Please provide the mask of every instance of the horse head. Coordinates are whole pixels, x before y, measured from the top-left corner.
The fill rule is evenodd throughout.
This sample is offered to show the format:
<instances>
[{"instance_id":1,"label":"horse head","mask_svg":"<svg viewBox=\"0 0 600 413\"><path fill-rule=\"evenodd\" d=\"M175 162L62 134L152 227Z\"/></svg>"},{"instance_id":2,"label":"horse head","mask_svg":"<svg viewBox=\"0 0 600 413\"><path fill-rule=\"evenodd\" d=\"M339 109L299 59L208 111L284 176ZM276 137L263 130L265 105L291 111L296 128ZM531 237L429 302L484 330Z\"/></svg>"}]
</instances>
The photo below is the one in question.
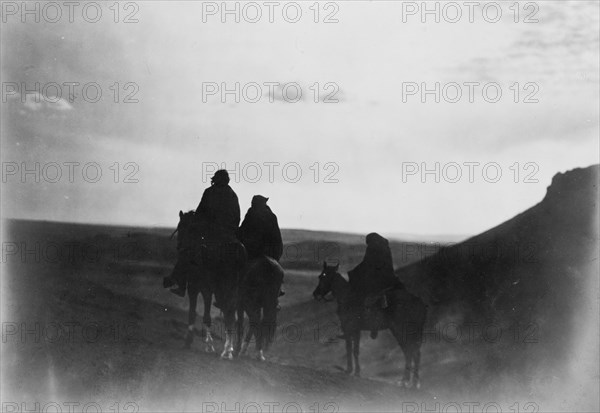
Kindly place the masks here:
<instances>
[{"instance_id":1,"label":"horse head","mask_svg":"<svg viewBox=\"0 0 600 413\"><path fill-rule=\"evenodd\" d=\"M323 300L330 301L325 299L325 297L328 293L332 291L333 283L335 277L338 273L339 267L339 263L333 265L329 265L325 260L323 263L323 268L320 275L318 276L319 282L316 288L313 293L313 297L318 301Z\"/></svg>"},{"instance_id":2,"label":"horse head","mask_svg":"<svg viewBox=\"0 0 600 413\"><path fill-rule=\"evenodd\" d=\"M176 229L171 236L171 239L177 232L177 249L180 250L190 248L193 243L197 243L202 238L200 228L200 224L193 210L191 210L185 213L180 210L179 213L179 222Z\"/></svg>"}]
</instances>

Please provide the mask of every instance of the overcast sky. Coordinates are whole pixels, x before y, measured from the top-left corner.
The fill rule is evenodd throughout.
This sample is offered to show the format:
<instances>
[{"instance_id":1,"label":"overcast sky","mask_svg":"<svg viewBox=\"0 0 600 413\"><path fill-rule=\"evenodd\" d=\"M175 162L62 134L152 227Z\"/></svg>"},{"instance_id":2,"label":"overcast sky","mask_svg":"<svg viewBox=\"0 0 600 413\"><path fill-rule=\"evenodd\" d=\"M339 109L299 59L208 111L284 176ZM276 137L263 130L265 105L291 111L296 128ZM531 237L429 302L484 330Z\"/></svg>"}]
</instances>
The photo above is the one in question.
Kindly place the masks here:
<instances>
[{"instance_id":1,"label":"overcast sky","mask_svg":"<svg viewBox=\"0 0 600 413\"><path fill-rule=\"evenodd\" d=\"M107 5L98 23L87 22L77 8L72 24L66 15L55 24L43 20L54 16L52 9L36 23L30 19L22 24L20 14L4 13L1 32L3 99L2 108L3 217L143 225L176 225L178 211L196 208L207 182L202 182L204 164L225 162L233 171L237 162L246 176L232 178L244 212L254 194L266 195L282 227L344 231L423 234L478 234L541 201L554 173L599 162L599 2L537 2L539 10L521 8L517 24L509 3L502 3L503 18L495 24L486 21L477 7L472 24L465 15L459 22L420 22L420 15L403 14L402 2L337 2L337 7L321 5L317 24L311 2L299 2L303 15L298 23L287 23L278 7L270 24L266 6L258 23L221 21L221 15L204 15L202 2L136 2L137 8L121 9L118 24ZM432 94L422 104L420 94L402 96L408 82L462 85L463 98L457 103L435 102ZM258 103L228 100L222 104L220 94L202 96L210 82L231 87L255 82L263 86ZM478 85L471 104L465 82L498 83L503 95L497 103L486 102ZM78 82L71 97L64 85L59 100L50 86L41 97L31 93L22 98L22 84L33 90L35 84ZM283 99L281 87L275 87L273 103L266 82L298 83L303 96L296 104ZM403 170L424 163L432 170L436 161L447 168L437 184L434 175L403 175ZM95 81L103 92L100 101L91 103L96 90L88 88L85 97L81 85ZM93 184L95 169L87 168L87 181L82 176L82 166L94 162L102 169L102 177ZM34 170L36 161L40 164L40 182L34 182L35 172L21 179L22 165ZM497 162L503 176L494 184L495 168L482 175L483 164ZM471 183L464 162L478 162ZM278 162L271 183L265 162ZM453 162L462 166L462 178L452 184L456 172ZM262 166L262 178L253 184L256 171L253 162ZM139 22L126 24L121 21L132 12ZM519 103L514 102L514 83L519 82ZM73 181L69 182L69 162L75 162ZM534 11L538 23L523 23ZM322 23L331 12L338 23ZM131 92L138 103L122 103ZM253 99L256 89L248 87L246 98ZM61 166L62 176L57 179L54 161ZM332 91L337 103L323 102ZM293 182L298 166L303 173L298 182ZM318 81L320 92L315 104L314 85ZM12 81L20 86L16 93L9 89ZM447 89L447 98L455 97L455 90ZM294 98L296 89L290 88L287 97ZM522 103L527 96L539 103ZM120 92L115 103L115 81ZM521 173L515 178L515 161ZM287 176L281 170L288 163Z\"/></svg>"}]
</instances>

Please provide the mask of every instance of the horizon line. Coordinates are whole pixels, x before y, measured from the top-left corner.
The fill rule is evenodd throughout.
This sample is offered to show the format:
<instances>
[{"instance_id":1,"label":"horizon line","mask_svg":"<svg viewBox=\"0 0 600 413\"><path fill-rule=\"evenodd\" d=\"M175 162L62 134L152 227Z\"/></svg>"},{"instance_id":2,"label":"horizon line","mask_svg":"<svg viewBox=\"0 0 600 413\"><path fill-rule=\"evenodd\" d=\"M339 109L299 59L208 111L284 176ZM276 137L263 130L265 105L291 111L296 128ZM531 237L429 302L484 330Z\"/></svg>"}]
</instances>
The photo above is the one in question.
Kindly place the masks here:
<instances>
[{"instance_id":1,"label":"horizon line","mask_svg":"<svg viewBox=\"0 0 600 413\"><path fill-rule=\"evenodd\" d=\"M95 222L67 221L44 218L30 218L8 217L1 216L0 221L24 221L44 223L75 225L103 226L114 227L136 228L157 229L173 230L177 225L171 226L159 224L153 225ZM392 232L381 232L385 237L397 241L446 241L450 239L457 241L461 241L478 234L425 234L409 233L390 231ZM368 233L361 233L353 231L348 231L329 229L315 229L291 227L281 227L281 231L292 231L315 232L350 235L360 237L365 237Z\"/></svg>"}]
</instances>

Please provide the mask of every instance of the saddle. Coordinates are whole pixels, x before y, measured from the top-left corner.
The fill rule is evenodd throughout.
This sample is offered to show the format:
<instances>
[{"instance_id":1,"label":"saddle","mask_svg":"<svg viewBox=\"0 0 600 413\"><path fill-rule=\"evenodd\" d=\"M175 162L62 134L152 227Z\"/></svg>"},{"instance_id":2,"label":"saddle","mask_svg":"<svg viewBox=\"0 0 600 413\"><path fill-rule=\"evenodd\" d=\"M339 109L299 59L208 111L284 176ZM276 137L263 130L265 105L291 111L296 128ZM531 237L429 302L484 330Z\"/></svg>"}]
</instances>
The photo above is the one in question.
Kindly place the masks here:
<instances>
[{"instance_id":1,"label":"saddle","mask_svg":"<svg viewBox=\"0 0 600 413\"><path fill-rule=\"evenodd\" d=\"M395 292L401 289L400 285L395 285L373 294L369 295L365 298L364 303L366 309L387 309L395 301L394 299L396 295Z\"/></svg>"},{"instance_id":2,"label":"saddle","mask_svg":"<svg viewBox=\"0 0 600 413\"><path fill-rule=\"evenodd\" d=\"M367 296L364 301L364 322L372 331L372 338L376 337L375 330L387 329L387 316L391 309L399 300L399 295L403 294L405 290L400 285L396 285Z\"/></svg>"},{"instance_id":3,"label":"saddle","mask_svg":"<svg viewBox=\"0 0 600 413\"><path fill-rule=\"evenodd\" d=\"M389 307L389 302L386 293L380 293L372 295L366 297L364 303L366 309L385 309Z\"/></svg>"}]
</instances>

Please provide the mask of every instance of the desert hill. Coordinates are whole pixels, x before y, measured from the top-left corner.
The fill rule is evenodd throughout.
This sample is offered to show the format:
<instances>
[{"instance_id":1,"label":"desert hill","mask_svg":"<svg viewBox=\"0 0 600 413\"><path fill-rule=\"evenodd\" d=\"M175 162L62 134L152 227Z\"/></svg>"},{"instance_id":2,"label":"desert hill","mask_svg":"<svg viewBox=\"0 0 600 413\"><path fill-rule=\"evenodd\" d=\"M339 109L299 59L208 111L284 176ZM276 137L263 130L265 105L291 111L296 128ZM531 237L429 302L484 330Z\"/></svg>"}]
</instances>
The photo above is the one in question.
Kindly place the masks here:
<instances>
[{"instance_id":1,"label":"desert hill","mask_svg":"<svg viewBox=\"0 0 600 413\"><path fill-rule=\"evenodd\" d=\"M496 371L499 360L507 374L517 373L526 387L541 377L547 382L561 382L574 368L574 360L584 344L597 343L597 338L588 337L589 329L597 328L598 304L598 179L599 165L556 174L544 198L541 202L506 222L461 243L445 248L419 262L398 269L397 274L411 291L420 296L430 305L430 325L441 330L451 322L463 326L474 323L490 326L490 335L502 330L505 339L488 345L489 366L482 367ZM592 377L598 373L598 351L590 363ZM584 343L584 336L591 340Z\"/></svg>"}]
</instances>

